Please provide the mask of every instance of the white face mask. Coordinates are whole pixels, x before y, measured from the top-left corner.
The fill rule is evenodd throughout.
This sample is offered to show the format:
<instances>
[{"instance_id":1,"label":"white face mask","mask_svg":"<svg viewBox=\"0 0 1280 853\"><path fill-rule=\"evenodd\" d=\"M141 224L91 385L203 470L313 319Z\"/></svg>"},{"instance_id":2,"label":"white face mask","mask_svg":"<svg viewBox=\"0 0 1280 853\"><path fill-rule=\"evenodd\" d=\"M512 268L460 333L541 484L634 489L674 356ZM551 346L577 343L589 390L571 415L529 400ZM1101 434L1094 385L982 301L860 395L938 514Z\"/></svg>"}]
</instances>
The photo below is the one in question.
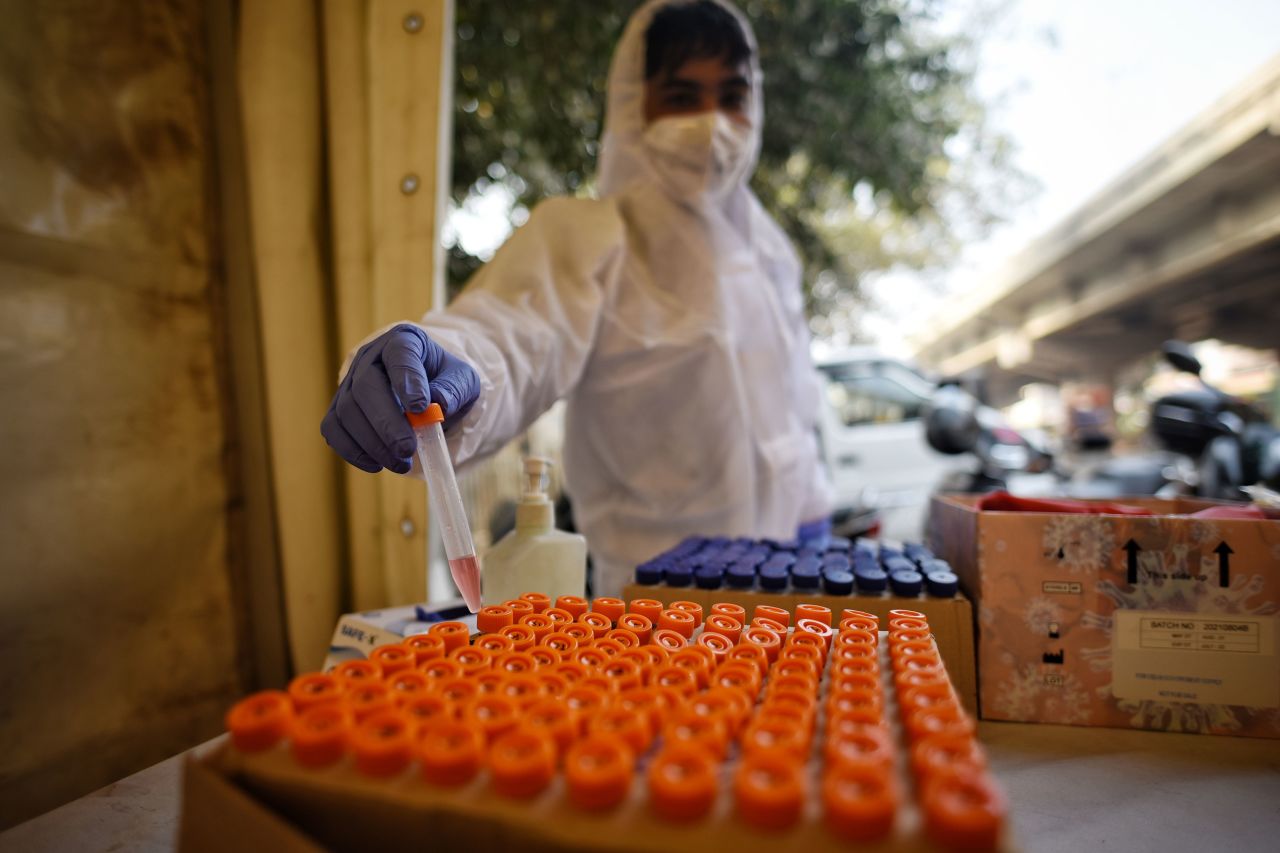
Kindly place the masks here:
<instances>
[{"instance_id":1,"label":"white face mask","mask_svg":"<svg viewBox=\"0 0 1280 853\"><path fill-rule=\"evenodd\" d=\"M728 118L719 110L697 114L665 117L654 121L643 133L643 144L650 163L656 171L665 188L677 198L692 200L702 196L720 199L741 182L749 166L753 139L750 127Z\"/></svg>"}]
</instances>

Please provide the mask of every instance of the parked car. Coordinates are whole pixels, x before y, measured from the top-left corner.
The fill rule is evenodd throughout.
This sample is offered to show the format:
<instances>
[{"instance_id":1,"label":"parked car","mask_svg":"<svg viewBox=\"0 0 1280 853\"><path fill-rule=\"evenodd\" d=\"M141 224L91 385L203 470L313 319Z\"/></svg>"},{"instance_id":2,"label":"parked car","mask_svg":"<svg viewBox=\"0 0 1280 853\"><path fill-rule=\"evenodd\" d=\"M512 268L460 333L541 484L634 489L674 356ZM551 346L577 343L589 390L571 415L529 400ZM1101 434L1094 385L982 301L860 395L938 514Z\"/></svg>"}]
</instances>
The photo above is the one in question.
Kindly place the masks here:
<instances>
[{"instance_id":1,"label":"parked car","mask_svg":"<svg viewBox=\"0 0 1280 853\"><path fill-rule=\"evenodd\" d=\"M920 539L930 494L948 474L966 466L963 460L935 451L925 440L924 412L937 384L908 364L870 348L857 347L816 358L818 368L826 379L825 400L819 426L821 451L836 492L835 526L839 532L852 519L876 514L884 537L912 542Z\"/></svg>"}]
</instances>

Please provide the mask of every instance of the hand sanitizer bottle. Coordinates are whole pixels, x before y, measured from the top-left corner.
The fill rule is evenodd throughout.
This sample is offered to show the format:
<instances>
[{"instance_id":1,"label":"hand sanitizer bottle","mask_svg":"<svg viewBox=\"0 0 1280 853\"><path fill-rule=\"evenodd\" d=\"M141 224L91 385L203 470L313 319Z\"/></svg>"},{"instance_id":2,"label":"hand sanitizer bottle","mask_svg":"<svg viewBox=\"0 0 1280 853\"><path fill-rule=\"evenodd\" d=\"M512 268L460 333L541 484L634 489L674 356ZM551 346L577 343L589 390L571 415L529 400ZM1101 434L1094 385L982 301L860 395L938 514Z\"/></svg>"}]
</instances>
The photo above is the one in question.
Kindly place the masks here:
<instances>
[{"instance_id":1,"label":"hand sanitizer bottle","mask_svg":"<svg viewBox=\"0 0 1280 853\"><path fill-rule=\"evenodd\" d=\"M531 457L524 460L524 490L516 511L516 527L484 554L482 579L482 603L486 606L499 604L530 591L545 593L553 600L562 595L584 596L587 548L585 537L555 529L554 505L547 493L548 473L552 463L545 458Z\"/></svg>"}]
</instances>

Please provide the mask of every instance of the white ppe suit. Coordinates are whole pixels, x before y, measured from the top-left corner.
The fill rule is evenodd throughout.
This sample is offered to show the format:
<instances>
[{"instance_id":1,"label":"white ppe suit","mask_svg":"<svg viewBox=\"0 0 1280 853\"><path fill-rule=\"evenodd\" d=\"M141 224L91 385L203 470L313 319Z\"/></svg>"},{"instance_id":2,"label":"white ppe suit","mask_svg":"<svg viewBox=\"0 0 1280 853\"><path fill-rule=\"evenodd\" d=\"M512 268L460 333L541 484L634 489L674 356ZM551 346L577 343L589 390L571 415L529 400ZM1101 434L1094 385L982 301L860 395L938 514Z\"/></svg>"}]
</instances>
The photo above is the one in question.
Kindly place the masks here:
<instances>
[{"instance_id":1,"label":"white ppe suit","mask_svg":"<svg viewBox=\"0 0 1280 853\"><path fill-rule=\"evenodd\" d=\"M567 398L564 473L577 524L587 538L596 568L596 595L618 595L634 566L693 534L791 538L801 522L824 518L830 511L830 488L820 463L815 432L821 389L809 355L797 259L788 241L745 184L758 156L761 121L761 78L749 25L733 8L752 47L750 164L731 190L714 201L682 203L665 192L642 144L646 29L661 0L638 9L628 25L612 61L598 184L600 200L559 198L542 203L447 309L427 314L420 325L433 339L477 369L482 389L477 403L447 436L456 465L495 452L561 398Z\"/></svg>"}]
</instances>

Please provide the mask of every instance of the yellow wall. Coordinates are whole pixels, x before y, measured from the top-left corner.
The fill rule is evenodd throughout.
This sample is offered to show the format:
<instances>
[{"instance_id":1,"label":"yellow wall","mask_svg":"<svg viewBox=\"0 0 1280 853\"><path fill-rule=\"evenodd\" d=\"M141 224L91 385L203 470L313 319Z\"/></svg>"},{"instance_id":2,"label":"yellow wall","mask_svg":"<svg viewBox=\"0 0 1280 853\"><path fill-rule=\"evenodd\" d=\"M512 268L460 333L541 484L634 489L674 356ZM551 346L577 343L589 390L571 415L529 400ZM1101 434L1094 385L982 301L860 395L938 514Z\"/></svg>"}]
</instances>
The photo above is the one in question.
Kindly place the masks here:
<instances>
[{"instance_id":1,"label":"yellow wall","mask_svg":"<svg viewBox=\"0 0 1280 853\"><path fill-rule=\"evenodd\" d=\"M217 732L221 715L243 684L229 557L228 509L240 499L232 484L224 335L210 147L210 109L201 3L188 0L163 3L35 3L7 0L0 9L0 245L0 610L0 827L87 791Z\"/></svg>"}]
</instances>

